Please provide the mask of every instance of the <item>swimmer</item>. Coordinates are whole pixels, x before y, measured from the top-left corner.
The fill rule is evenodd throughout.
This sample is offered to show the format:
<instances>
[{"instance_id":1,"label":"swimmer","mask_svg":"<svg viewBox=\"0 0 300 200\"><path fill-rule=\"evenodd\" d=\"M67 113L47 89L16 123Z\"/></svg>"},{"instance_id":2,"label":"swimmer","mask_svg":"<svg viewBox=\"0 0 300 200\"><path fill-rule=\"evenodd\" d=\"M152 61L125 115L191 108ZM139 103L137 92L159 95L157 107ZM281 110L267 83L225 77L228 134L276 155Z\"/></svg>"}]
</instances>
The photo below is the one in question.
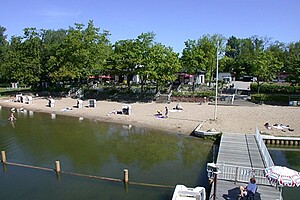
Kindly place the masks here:
<instances>
[{"instance_id":1,"label":"swimmer","mask_svg":"<svg viewBox=\"0 0 300 200\"><path fill-rule=\"evenodd\" d=\"M12 122L16 120L16 118L14 116L13 112L12 112L9 118L7 119Z\"/></svg>"}]
</instances>

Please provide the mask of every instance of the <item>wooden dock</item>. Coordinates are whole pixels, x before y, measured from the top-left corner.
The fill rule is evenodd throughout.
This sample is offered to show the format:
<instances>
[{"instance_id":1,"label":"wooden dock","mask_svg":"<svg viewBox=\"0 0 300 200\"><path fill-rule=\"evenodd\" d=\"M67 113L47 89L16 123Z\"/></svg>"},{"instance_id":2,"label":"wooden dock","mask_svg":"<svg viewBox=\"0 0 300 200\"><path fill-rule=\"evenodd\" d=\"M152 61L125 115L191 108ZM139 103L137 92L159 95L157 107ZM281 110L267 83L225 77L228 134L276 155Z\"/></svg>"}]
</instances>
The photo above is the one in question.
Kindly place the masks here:
<instances>
[{"instance_id":1,"label":"wooden dock","mask_svg":"<svg viewBox=\"0 0 300 200\"><path fill-rule=\"evenodd\" d=\"M264 159L261 154L257 143L254 134L223 134L221 139L218 156L216 164L221 172L217 176L217 184L214 184L210 195L210 199L233 199L236 200L240 191L238 186L242 185L245 186L251 177L255 176L258 186L258 190L255 196L255 200L275 200L280 198L280 191L271 185L264 176L263 170L266 166ZM216 185L216 198L214 198L214 193L213 195L215 185Z\"/></svg>"}]
</instances>

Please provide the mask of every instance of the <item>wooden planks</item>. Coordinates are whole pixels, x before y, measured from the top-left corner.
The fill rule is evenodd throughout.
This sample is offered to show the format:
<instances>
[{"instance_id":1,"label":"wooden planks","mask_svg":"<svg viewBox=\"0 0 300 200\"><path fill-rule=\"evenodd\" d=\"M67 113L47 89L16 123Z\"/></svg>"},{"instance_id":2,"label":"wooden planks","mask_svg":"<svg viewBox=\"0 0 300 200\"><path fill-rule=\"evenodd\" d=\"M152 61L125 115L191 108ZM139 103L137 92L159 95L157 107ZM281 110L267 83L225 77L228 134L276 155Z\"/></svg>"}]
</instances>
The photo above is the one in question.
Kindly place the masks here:
<instances>
[{"instance_id":1,"label":"wooden planks","mask_svg":"<svg viewBox=\"0 0 300 200\"><path fill-rule=\"evenodd\" d=\"M227 133L222 135L219 150L217 161L217 165L221 165L223 164L230 165L253 168L265 168L264 162L259 150L258 146L256 142L255 136L251 134L231 134ZM237 199L239 192L240 192L239 187L241 185L245 186L247 183L236 182L222 179L218 179L217 182L216 199ZM269 184L261 185L258 182L258 190L255 196L255 200L272 200L279 199L281 193L275 188ZM214 197L212 193L210 197Z\"/></svg>"}]
</instances>

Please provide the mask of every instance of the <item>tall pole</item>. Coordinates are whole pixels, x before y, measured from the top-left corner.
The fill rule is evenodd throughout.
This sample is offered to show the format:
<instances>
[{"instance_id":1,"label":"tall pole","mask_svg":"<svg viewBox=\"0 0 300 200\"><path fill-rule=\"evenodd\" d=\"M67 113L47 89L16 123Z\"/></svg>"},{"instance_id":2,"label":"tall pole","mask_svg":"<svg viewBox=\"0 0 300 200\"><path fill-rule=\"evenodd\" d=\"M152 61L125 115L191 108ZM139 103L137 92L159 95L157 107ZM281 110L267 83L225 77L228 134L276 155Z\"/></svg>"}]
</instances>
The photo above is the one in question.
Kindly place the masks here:
<instances>
[{"instance_id":1,"label":"tall pole","mask_svg":"<svg viewBox=\"0 0 300 200\"><path fill-rule=\"evenodd\" d=\"M218 95L218 44L217 42L216 53L216 60L217 58L216 63L216 79L215 94L215 101L214 116L214 120L218 119L217 118L217 105L218 99L217 101Z\"/></svg>"},{"instance_id":2,"label":"tall pole","mask_svg":"<svg viewBox=\"0 0 300 200\"><path fill-rule=\"evenodd\" d=\"M216 195L217 187L217 173L214 173L214 187L213 196L214 194L213 200L216 200L217 199Z\"/></svg>"}]
</instances>

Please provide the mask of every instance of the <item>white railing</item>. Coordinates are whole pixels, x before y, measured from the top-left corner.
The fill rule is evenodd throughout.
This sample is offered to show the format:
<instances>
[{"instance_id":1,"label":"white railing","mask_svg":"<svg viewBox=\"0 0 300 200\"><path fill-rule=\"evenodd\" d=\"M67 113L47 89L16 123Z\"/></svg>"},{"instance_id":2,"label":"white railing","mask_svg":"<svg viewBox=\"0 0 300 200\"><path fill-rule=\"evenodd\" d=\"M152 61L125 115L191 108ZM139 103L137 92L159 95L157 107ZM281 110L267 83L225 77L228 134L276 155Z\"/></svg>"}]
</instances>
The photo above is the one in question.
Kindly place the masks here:
<instances>
[{"instance_id":1,"label":"white railing","mask_svg":"<svg viewBox=\"0 0 300 200\"><path fill-rule=\"evenodd\" d=\"M264 142L262 136L261 138L261 134L259 132L258 128L256 128L256 132L255 136L259 149L264 161L265 166L268 167L274 166L274 163Z\"/></svg>"},{"instance_id":2,"label":"white railing","mask_svg":"<svg viewBox=\"0 0 300 200\"><path fill-rule=\"evenodd\" d=\"M264 174L264 169L260 168L254 168L241 166L237 166L225 164L220 164L222 165L218 165L220 172L218 175L218 179L228 180L236 182L243 182L248 183L250 179L250 178L254 177L256 180L257 184L268 185L270 185L269 181L266 178Z\"/></svg>"}]
</instances>

